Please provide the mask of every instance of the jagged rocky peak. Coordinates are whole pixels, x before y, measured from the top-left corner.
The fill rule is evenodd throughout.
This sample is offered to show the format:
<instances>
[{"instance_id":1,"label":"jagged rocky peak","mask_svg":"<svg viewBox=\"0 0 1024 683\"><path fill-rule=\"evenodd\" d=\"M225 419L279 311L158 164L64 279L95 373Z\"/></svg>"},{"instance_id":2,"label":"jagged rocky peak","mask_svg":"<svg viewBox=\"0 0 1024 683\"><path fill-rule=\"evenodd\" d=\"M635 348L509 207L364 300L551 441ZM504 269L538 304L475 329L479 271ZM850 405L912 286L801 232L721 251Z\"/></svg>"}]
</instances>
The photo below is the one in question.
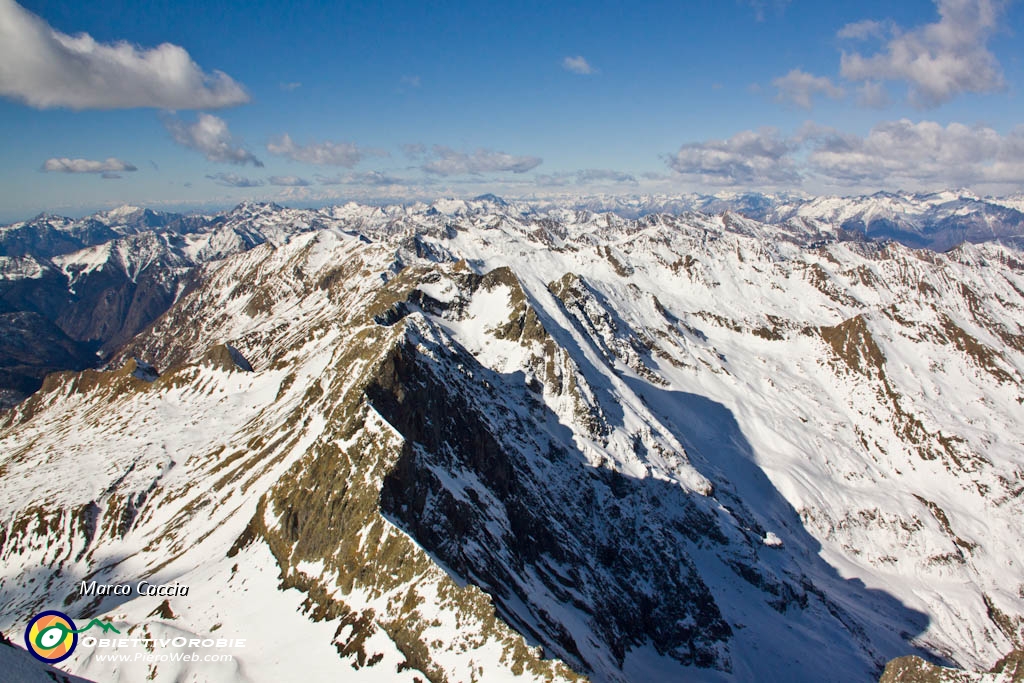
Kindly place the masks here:
<instances>
[{"instance_id":1,"label":"jagged rocky peak","mask_svg":"<svg viewBox=\"0 0 1024 683\"><path fill-rule=\"evenodd\" d=\"M235 347L227 343L212 346L203 356L203 362L208 365L215 368L232 372L240 371L245 372L253 372L253 367L241 352Z\"/></svg>"},{"instance_id":2,"label":"jagged rocky peak","mask_svg":"<svg viewBox=\"0 0 1024 683\"><path fill-rule=\"evenodd\" d=\"M132 358L127 363L123 371L135 378L147 382L154 382L161 375L153 365L137 358Z\"/></svg>"},{"instance_id":3,"label":"jagged rocky peak","mask_svg":"<svg viewBox=\"0 0 1024 683\"><path fill-rule=\"evenodd\" d=\"M484 193L473 198L473 201L478 202L485 202L496 206L505 207L509 205L504 199L492 193Z\"/></svg>"},{"instance_id":4,"label":"jagged rocky peak","mask_svg":"<svg viewBox=\"0 0 1024 683\"><path fill-rule=\"evenodd\" d=\"M246 214L263 213L272 213L282 210L283 207L273 202L257 201L243 201L233 208L232 213Z\"/></svg>"}]
</instances>

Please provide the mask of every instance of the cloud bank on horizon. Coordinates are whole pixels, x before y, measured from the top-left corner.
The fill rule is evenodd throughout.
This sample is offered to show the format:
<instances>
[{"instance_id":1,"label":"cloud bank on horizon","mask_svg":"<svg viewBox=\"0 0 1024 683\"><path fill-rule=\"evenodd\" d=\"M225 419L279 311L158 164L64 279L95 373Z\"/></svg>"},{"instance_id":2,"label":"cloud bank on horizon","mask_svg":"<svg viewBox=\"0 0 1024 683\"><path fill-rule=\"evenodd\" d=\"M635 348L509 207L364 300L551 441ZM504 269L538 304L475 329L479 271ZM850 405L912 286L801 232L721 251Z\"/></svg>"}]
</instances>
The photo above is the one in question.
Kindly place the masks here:
<instances>
[{"instance_id":1,"label":"cloud bank on horizon","mask_svg":"<svg viewBox=\"0 0 1024 683\"><path fill-rule=\"evenodd\" d=\"M82 159L70 159L65 157L47 159L40 169L46 172L79 173L112 173L126 171L133 172L139 170L134 165L112 157L102 161Z\"/></svg>"},{"instance_id":2,"label":"cloud bank on horizon","mask_svg":"<svg viewBox=\"0 0 1024 683\"><path fill-rule=\"evenodd\" d=\"M900 187L922 181L930 182L936 187L964 187L979 184L1014 185L1024 178L1024 125L1018 126L1005 136L984 125L968 126L954 122L945 127L935 122L902 120L876 124L866 136L860 136L809 123L791 135L785 136L773 128L741 132L727 139L685 144L669 160L669 166L682 176L723 187L744 186L782 188L802 185L807 178L814 177L833 185Z\"/></svg>"},{"instance_id":3,"label":"cloud bank on horizon","mask_svg":"<svg viewBox=\"0 0 1024 683\"><path fill-rule=\"evenodd\" d=\"M558 24L563 8L532 16L500 3L481 16L460 3L435 17L418 16L413 2L359 17L340 8L322 10L315 31L289 15L257 18L242 4L223 8L222 29L206 20L207 6L197 2L172 15L139 6L114 17L103 9L0 0L0 106L12 144L0 152L0 212L100 202L205 203L249 198L369 198L381 190L411 198L490 191L522 196L559 192L684 192L728 189L852 193L880 189L933 190L956 186L1003 194L1024 191L1024 120L1017 100L1024 76L1013 51L1012 31L1021 28L1024 11L1009 0L936 0L926 12L870 1L832 13L761 0L701 10L657 2L638 4L633 16L597 13L578 29ZM424 23L422 36L390 28L400 19ZM734 42L719 47L714 26L728 26ZM225 165L266 170L251 176L229 172ZM89 176L120 180L98 189ZM373 40L362 37L368 25L378 30ZM142 169L122 159L150 160ZM47 173L26 181L30 169Z\"/></svg>"}]
</instances>

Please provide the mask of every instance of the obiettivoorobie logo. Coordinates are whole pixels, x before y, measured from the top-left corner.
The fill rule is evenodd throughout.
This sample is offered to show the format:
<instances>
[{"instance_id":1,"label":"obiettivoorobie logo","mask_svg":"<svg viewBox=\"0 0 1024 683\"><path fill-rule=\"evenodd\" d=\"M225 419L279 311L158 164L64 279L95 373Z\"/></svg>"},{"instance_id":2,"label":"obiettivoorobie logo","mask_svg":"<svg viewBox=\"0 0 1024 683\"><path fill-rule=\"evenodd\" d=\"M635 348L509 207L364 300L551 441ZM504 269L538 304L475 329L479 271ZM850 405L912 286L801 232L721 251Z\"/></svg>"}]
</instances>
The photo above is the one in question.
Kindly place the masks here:
<instances>
[{"instance_id":1,"label":"obiettivoorobie logo","mask_svg":"<svg viewBox=\"0 0 1024 683\"><path fill-rule=\"evenodd\" d=\"M39 613L30 620L25 632L25 641L28 651L39 660L49 664L57 663L69 657L73 652L78 643L78 635L94 627L100 627L104 633L111 631L120 634L118 630L108 622L92 619L83 629L77 629L72 619L62 612L52 610Z\"/></svg>"}]
</instances>

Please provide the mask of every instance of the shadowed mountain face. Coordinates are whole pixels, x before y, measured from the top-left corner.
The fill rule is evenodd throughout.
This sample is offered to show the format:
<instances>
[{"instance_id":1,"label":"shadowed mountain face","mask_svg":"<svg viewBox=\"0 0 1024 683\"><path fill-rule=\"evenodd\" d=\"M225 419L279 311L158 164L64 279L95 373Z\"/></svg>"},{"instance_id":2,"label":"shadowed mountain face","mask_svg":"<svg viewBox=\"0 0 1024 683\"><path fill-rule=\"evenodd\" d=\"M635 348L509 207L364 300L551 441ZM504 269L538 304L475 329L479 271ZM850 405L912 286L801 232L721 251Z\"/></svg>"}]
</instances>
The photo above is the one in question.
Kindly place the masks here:
<instances>
[{"instance_id":1,"label":"shadowed mountain face","mask_svg":"<svg viewBox=\"0 0 1024 683\"><path fill-rule=\"evenodd\" d=\"M91 680L69 675L57 668L45 664L33 658L31 654L18 645L14 644L0 633L0 669L7 680L25 683L87 683Z\"/></svg>"},{"instance_id":2,"label":"shadowed mountain face","mask_svg":"<svg viewBox=\"0 0 1024 683\"><path fill-rule=\"evenodd\" d=\"M6 407L38 389L45 373L99 366L115 351L164 313L193 284L199 264L247 249L263 240L257 230L223 228L225 217L192 217L159 213L144 209L107 212L78 220L42 215L32 220L0 228L0 313L20 313L54 327L76 347L70 356L53 347L53 330L48 328L37 344L20 344L18 359L0 358L0 392L4 392ZM24 337L24 324L0 318L0 337L14 339ZM244 223L245 211L240 207L235 216L236 223Z\"/></svg>"},{"instance_id":3,"label":"shadowed mountain face","mask_svg":"<svg viewBox=\"0 0 1024 683\"><path fill-rule=\"evenodd\" d=\"M492 595L505 620L579 670L607 677L622 666L629 650L647 644L683 665L710 668L729 667L729 660L719 649L733 633L685 550L688 541L724 540L713 515L693 504L677 487L661 486L591 467L573 445L571 434L533 400L534 415L530 413L530 396L522 376L505 379L472 362L471 356L452 358L466 375L486 381L504 398L500 406L489 400L469 404L474 387L455 384L456 376L435 377L436 359L420 357L410 345L393 356L367 394L371 404L407 441L401 457L383 483L381 509L462 580L479 585ZM550 612L552 602L562 605L568 614ZM545 425L555 433L538 435L537 425Z\"/></svg>"},{"instance_id":4,"label":"shadowed mountain face","mask_svg":"<svg viewBox=\"0 0 1024 683\"><path fill-rule=\"evenodd\" d=\"M60 328L36 313L24 312L0 313L0 372L0 409L7 408L19 402L39 388L46 373L64 370L82 370L95 364L95 351L87 344L77 342L66 335Z\"/></svg>"},{"instance_id":5,"label":"shadowed mountain face","mask_svg":"<svg viewBox=\"0 0 1024 683\"><path fill-rule=\"evenodd\" d=\"M37 326L45 324L46 332L31 343L19 343L19 358L0 358L0 370L22 377L31 377L33 381L19 386L27 394L38 388L45 373L62 370L78 370L99 365L108 354L119 347L165 312L188 281L190 266L174 254L158 239L132 236L85 250L80 261L64 256L42 261L30 256L7 260L8 265L15 263L23 268L32 268L33 277L0 279L0 308L6 315L0 319L0 330L6 343L11 344L17 339L29 341L22 321L32 319ZM76 348L70 355L58 351L69 343ZM14 383L5 382L0 388L19 389ZM36 368L26 375L24 368ZM137 257L142 263L132 263Z\"/></svg>"},{"instance_id":6,"label":"shadowed mountain face","mask_svg":"<svg viewBox=\"0 0 1024 683\"><path fill-rule=\"evenodd\" d=\"M1024 588L1014 566L1022 539L1021 385L1024 374L1024 259L1002 244L966 245L944 253L815 237L814 241L737 216L655 216L636 221L572 211L538 217L482 201L388 210L349 205L317 213L248 206L217 235L161 236L150 251L175 268L171 255L238 251L205 263L165 312L112 356L108 369L51 374L37 393L0 417L0 615L0 630L17 629L20 616L52 606L146 632L250 638L238 666L268 681L312 663L326 675L452 681L519 676L527 680L863 681L878 677L891 658L912 654L939 665L984 669L1024 638ZM124 678L235 680L237 671L103 664L85 652L68 661L68 670L101 680ZM195 588L187 600L78 595L83 576L102 582L179 581ZM52 264L80 282L99 261L78 256ZM283 633L295 634L302 651L275 648ZM133 283L146 271L118 256Z\"/></svg>"},{"instance_id":7,"label":"shadowed mountain face","mask_svg":"<svg viewBox=\"0 0 1024 683\"><path fill-rule=\"evenodd\" d=\"M108 226L91 218L76 221L62 217L50 216L43 214L29 221L5 227L0 235L0 254L10 257L32 256L45 259L78 251L85 248L108 242L121 236Z\"/></svg>"},{"instance_id":8,"label":"shadowed mountain face","mask_svg":"<svg viewBox=\"0 0 1024 683\"><path fill-rule=\"evenodd\" d=\"M684 436L687 453L715 486L711 497L686 495L677 485L594 467L554 416L542 408L521 374L500 375L482 368L459 348L437 378L439 348L420 356L411 344L392 357L366 392L371 404L405 439L402 456L382 483L381 510L461 580L484 587L507 622L549 652L597 680L640 680L650 665L635 654L647 648L684 666L730 672L739 680L861 680L907 647L904 638L927 628L928 618L883 591L869 590L858 580L844 580L819 557L820 544L807 534L795 513L757 466L755 456L731 413L721 405L695 395L660 391L641 384L646 402L667 414L663 423ZM742 654L748 621L725 621L719 600L741 605L758 629L779 628L773 646L786 653L828 647L833 654L827 661L812 658L799 666L775 664L775 671L760 670ZM777 529L778 547L765 546L765 528ZM502 397L499 405L476 388L482 383Z\"/></svg>"}]
</instances>

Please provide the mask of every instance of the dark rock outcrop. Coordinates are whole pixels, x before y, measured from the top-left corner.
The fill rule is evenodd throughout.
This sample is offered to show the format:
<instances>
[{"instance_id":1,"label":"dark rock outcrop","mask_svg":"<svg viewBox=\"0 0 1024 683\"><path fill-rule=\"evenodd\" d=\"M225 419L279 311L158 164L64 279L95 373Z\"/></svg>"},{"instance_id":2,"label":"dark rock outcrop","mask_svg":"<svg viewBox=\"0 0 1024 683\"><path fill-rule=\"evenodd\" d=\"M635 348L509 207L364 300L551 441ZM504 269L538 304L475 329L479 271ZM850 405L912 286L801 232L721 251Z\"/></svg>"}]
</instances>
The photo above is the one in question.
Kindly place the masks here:
<instances>
[{"instance_id":1,"label":"dark rock outcrop","mask_svg":"<svg viewBox=\"0 0 1024 683\"><path fill-rule=\"evenodd\" d=\"M1024 682L1024 650L1016 650L1001 659L987 672L978 673L942 667L930 663L916 656L901 657L888 663L879 683L1019 683Z\"/></svg>"}]
</instances>

